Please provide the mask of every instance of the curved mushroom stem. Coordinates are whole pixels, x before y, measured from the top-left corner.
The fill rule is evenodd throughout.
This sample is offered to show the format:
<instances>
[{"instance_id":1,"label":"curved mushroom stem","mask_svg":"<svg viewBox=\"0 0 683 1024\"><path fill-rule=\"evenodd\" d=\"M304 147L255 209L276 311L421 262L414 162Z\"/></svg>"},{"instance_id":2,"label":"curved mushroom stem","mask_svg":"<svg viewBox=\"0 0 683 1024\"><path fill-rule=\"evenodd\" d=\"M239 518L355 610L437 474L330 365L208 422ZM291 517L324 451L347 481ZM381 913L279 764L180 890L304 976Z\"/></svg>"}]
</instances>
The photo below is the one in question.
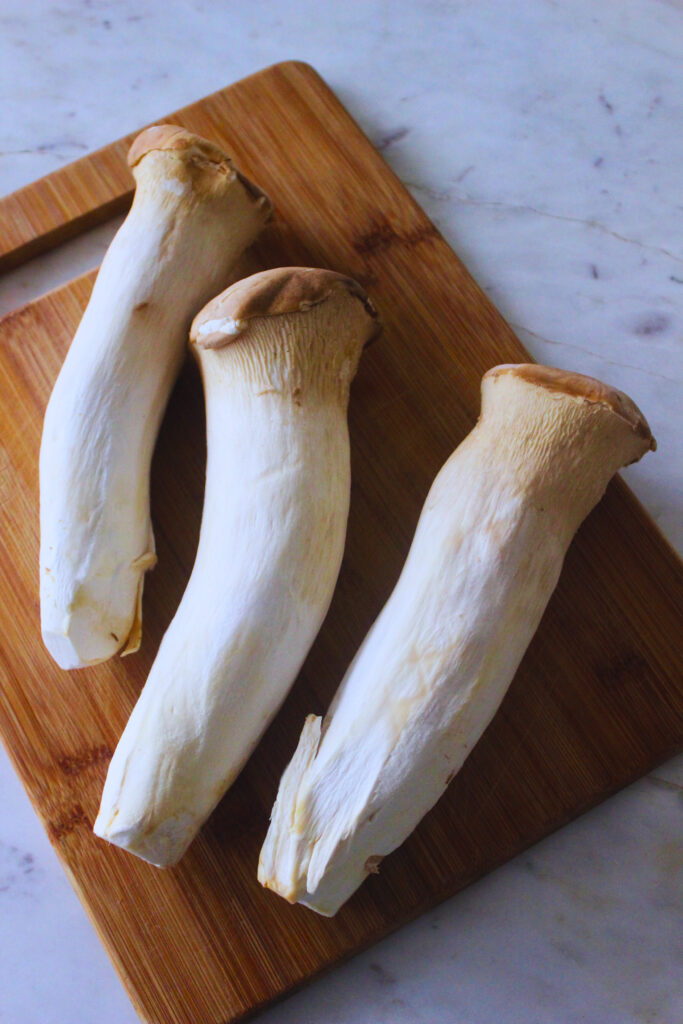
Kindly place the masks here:
<instances>
[{"instance_id":1,"label":"curved mushroom stem","mask_svg":"<svg viewBox=\"0 0 683 1024\"><path fill-rule=\"evenodd\" d=\"M617 469L640 458L654 443L645 420L628 398L589 378L531 365L497 367L483 377L482 414L476 427L444 465L428 495L405 567L389 600L361 646L324 719L308 717L295 756L283 776L259 864L259 881L292 902L300 902L324 915L333 915L384 857L402 843L443 793L497 710L554 589L570 539Z\"/></svg>"},{"instance_id":2,"label":"curved mushroom stem","mask_svg":"<svg viewBox=\"0 0 683 1024\"><path fill-rule=\"evenodd\" d=\"M149 508L149 477L151 457L164 408L183 360L189 322L202 303L228 280L231 267L270 217L269 199L236 171L228 157L210 143L179 128L166 125L145 130L134 142L128 157L137 183L133 207L105 256L89 302L52 392L45 416L40 459L41 521L40 579L42 639L61 668L78 668L106 660L122 648L124 654L138 649L141 633L141 601L144 572L156 562Z\"/></svg>"},{"instance_id":3,"label":"curved mushroom stem","mask_svg":"<svg viewBox=\"0 0 683 1024\"><path fill-rule=\"evenodd\" d=\"M111 763L95 828L96 834L159 866L175 864L240 770L290 688L327 612L343 554L350 492L349 442L346 416L349 388L364 344L376 330L376 315L355 282L327 271L286 269L259 274L230 288L202 311L193 323L192 336L205 387L207 414L207 470L204 509L196 562L185 593Z\"/></svg>"}]
</instances>

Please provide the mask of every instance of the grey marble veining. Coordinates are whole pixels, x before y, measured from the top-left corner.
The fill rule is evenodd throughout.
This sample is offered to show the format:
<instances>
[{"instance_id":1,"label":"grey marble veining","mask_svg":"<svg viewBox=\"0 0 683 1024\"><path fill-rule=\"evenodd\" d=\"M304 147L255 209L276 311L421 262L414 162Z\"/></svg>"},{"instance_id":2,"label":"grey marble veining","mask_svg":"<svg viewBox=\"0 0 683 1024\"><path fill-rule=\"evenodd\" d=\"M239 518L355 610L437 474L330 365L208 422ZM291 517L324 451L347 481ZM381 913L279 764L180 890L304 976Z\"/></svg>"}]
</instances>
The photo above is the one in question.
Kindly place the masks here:
<instances>
[{"instance_id":1,"label":"grey marble veining","mask_svg":"<svg viewBox=\"0 0 683 1024\"><path fill-rule=\"evenodd\" d=\"M624 475L673 544L683 550L683 266L681 6L676 0L623 0L618 4L526 0L347 2L174 0L3 0L0 10L0 192L7 192L149 121L280 59L303 58L319 70L450 242L537 360L599 376L631 394L648 416L660 448ZM681 899L683 757L668 764L373 949L262 1016L270 1024L404 1024L547 1024L673 1024L683 1018ZM136 1017L4 754L0 758L0 1019L3 1024L126 1024ZM108 225L0 279L0 312L7 311L97 263L114 229Z\"/></svg>"}]
</instances>

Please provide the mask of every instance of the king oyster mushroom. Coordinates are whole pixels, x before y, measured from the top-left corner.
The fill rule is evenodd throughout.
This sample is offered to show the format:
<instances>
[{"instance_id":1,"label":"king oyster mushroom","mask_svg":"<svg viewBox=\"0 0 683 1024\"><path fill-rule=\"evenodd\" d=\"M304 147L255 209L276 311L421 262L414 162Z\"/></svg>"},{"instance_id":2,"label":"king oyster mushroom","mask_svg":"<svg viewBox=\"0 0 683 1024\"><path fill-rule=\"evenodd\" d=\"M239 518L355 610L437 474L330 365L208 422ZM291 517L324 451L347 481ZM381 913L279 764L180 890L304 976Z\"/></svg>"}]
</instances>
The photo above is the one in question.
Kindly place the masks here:
<instances>
[{"instance_id":1,"label":"king oyster mushroom","mask_svg":"<svg viewBox=\"0 0 683 1024\"><path fill-rule=\"evenodd\" d=\"M40 457L40 588L42 633L46 647L62 669L81 668L139 648L141 635L141 603L144 573L156 563L149 505L150 462L163 411L181 365L190 321L202 304L228 281L232 266L271 216L269 199L237 171L227 156L215 145L179 127L164 124L141 132L127 155L137 183L132 209L107 251L87 307L56 382L45 415Z\"/></svg>"},{"instance_id":2,"label":"king oyster mushroom","mask_svg":"<svg viewBox=\"0 0 683 1024\"><path fill-rule=\"evenodd\" d=\"M343 554L350 494L349 442L346 415L350 385L363 347L378 331L377 314L360 287L350 279L326 270L287 268L260 273L238 283L208 304L194 320L191 337L205 387L207 422L207 466L204 508L196 561L184 595L111 762L95 827L97 835L158 866L174 865L239 772L289 690L328 610Z\"/></svg>"},{"instance_id":3,"label":"king oyster mushroom","mask_svg":"<svg viewBox=\"0 0 683 1024\"><path fill-rule=\"evenodd\" d=\"M558 580L565 552L579 525L601 497L613 473L656 447L645 419L628 397L589 377L534 365L503 365L483 377L481 417L477 425L444 465L429 492L401 578L352 662L325 718L308 716L295 755L282 777L257 873L261 884L326 916L333 916L385 856L398 847L437 801L497 711Z\"/></svg>"}]
</instances>

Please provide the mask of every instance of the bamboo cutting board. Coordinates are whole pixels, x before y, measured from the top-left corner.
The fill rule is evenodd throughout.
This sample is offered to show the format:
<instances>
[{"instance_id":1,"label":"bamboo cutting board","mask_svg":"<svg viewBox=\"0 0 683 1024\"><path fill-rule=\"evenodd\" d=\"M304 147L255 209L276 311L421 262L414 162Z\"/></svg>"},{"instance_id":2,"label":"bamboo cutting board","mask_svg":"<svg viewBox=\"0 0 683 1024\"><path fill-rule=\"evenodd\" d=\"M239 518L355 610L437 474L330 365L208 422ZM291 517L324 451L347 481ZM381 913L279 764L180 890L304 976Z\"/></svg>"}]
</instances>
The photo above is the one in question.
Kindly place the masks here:
<instances>
[{"instance_id":1,"label":"bamboo cutting board","mask_svg":"<svg viewBox=\"0 0 683 1024\"><path fill-rule=\"evenodd\" d=\"M39 628L37 463L43 412L50 390L92 288L92 273L51 293L0 322L0 524L1 731L5 744L67 872L143 1019L158 1024L226 1024L281 995L335 962L363 948L585 810L680 748L683 735L681 668L676 645L681 633L680 564L626 486L616 480L573 544L556 593L499 714L441 802L410 839L331 921L285 903L256 883L256 864L279 777L293 751L306 713L323 713L352 655L398 577L427 490L437 469L477 419L480 375L495 363L528 360L520 342L313 69L286 62L243 81L168 118L223 145L274 200L278 217L242 266L243 272L286 264L327 266L355 277L367 287L383 314L385 335L364 354L350 400L353 488L346 554L331 611L289 698L241 776L178 868L162 872L96 839L90 832L109 759L188 579L197 540L204 476L203 403L198 376L188 364L172 398L154 458L152 499L159 563L145 587L143 648L138 655L72 674L59 671L42 647ZM0 201L1 265L9 267L124 208L132 195L124 139Z\"/></svg>"}]
</instances>

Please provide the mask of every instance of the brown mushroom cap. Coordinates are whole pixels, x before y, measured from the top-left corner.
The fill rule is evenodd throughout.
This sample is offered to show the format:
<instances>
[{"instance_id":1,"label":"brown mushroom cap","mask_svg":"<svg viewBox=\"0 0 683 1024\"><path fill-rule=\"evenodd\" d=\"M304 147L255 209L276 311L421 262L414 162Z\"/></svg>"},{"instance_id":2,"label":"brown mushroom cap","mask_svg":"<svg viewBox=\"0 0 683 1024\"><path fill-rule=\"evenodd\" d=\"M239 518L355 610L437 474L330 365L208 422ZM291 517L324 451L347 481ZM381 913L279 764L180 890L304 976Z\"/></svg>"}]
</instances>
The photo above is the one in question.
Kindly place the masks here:
<instances>
[{"instance_id":1,"label":"brown mushroom cap","mask_svg":"<svg viewBox=\"0 0 683 1024\"><path fill-rule=\"evenodd\" d=\"M194 320L190 334L191 342L205 348L217 348L229 343L231 338L241 333L249 320L258 317L268 317L307 311L328 299L334 292L345 291L354 299L360 302L373 322L368 342L378 335L381 328L378 312L361 286L351 278L326 269L293 267L285 267L260 272L234 284L206 305ZM216 321L216 330L207 331L206 327Z\"/></svg>"},{"instance_id":2,"label":"brown mushroom cap","mask_svg":"<svg viewBox=\"0 0 683 1024\"><path fill-rule=\"evenodd\" d=\"M193 149L208 161L219 164L225 162L232 163L229 157L215 144L179 126L169 124L151 125L145 129L135 138L128 152L127 162L131 168L137 165L144 156L153 151L171 151L182 152Z\"/></svg>"},{"instance_id":3,"label":"brown mushroom cap","mask_svg":"<svg viewBox=\"0 0 683 1024\"><path fill-rule=\"evenodd\" d=\"M205 159L216 164L227 163L232 165L230 158L217 146L209 141L186 130L181 127L169 124L150 126L142 131L133 142L128 153L128 163L131 168L137 165L142 158L152 151L168 150L181 152L193 149Z\"/></svg>"},{"instance_id":4,"label":"brown mushroom cap","mask_svg":"<svg viewBox=\"0 0 683 1024\"><path fill-rule=\"evenodd\" d=\"M652 451L656 450L656 443L646 419L635 403L624 393L607 385L595 378L577 373L536 364L504 364L491 368L484 376L484 380L508 374L513 375L533 385L586 402L600 404L627 422L638 435L648 442Z\"/></svg>"},{"instance_id":5,"label":"brown mushroom cap","mask_svg":"<svg viewBox=\"0 0 683 1024\"><path fill-rule=\"evenodd\" d=\"M149 126L141 132L133 142L128 152L127 161L131 169L137 166L144 157L152 152L168 151L173 152L191 162L212 165L218 170L226 172L237 177L249 194L255 199L271 205L267 195L235 167L230 157L215 144L179 126L167 124Z\"/></svg>"}]
</instances>

